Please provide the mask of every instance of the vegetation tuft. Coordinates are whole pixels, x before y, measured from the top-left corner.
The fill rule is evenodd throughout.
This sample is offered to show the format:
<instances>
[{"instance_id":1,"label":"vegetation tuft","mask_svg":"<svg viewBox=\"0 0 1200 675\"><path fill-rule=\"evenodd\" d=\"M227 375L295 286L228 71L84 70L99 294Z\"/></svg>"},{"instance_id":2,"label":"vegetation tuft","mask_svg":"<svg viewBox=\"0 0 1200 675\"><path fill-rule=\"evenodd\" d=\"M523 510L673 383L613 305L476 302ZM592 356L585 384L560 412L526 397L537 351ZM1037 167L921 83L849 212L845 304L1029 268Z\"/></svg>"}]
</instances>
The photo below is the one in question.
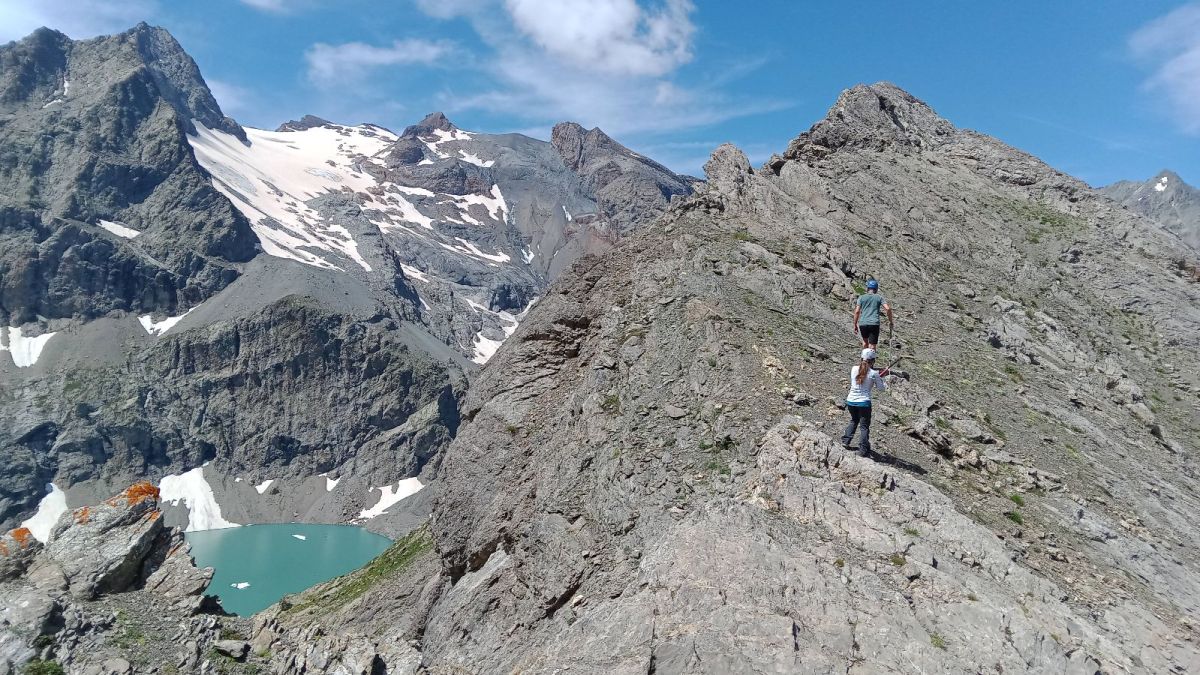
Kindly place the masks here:
<instances>
[{"instance_id":1,"label":"vegetation tuft","mask_svg":"<svg viewBox=\"0 0 1200 675\"><path fill-rule=\"evenodd\" d=\"M605 413L615 414L620 412L620 399L618 395L614 393L606 396L601 402L600 407Z\"/></svg>"},{"instance_id":2,"label":"vegetation tuft","mask_svg":"<svg viewBox=\"0 0 1200 675\"><path fill-rule=\"evenodd\" d=\"M64 675L64 669L60 664L53 660L49 660L33 659L25 664L21 672L24 675Z\"/></svg>"}]
</instances>

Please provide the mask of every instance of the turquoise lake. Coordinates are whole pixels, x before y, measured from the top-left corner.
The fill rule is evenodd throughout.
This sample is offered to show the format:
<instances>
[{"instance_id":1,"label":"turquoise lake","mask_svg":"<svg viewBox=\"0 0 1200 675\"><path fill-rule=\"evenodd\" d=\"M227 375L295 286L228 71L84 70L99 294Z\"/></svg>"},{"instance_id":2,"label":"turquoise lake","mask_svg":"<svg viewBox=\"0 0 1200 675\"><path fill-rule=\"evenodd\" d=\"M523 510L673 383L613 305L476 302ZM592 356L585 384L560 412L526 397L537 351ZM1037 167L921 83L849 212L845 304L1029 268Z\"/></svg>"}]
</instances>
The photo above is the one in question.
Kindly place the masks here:
<instances>
[{"instance_id":1,"label":"turquoise lake","mask_svg":"<svg viewBox=\"0 0 1200 675\"><path fill-rule=\"evenodd\" d=\"M207 531L189 532L185 534L198 567L212 566L216 572L206 593L218 596L226 611L246 617L266 608L287 594L300 592L314 585L356 570L388 548L392 542L387 538L354 526L310 524L263 524Z\"/></svg>"}]
</instances>

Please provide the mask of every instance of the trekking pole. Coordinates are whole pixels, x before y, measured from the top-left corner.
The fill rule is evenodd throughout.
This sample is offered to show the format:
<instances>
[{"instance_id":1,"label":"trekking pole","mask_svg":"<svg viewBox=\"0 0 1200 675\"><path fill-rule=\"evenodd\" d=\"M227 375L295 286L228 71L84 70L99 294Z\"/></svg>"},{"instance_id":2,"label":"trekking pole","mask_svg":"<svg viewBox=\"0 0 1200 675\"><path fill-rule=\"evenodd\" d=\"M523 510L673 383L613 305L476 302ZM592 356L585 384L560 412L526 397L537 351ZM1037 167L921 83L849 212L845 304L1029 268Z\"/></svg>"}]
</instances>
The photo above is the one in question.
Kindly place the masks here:
<instances>
[{"instance_id":1,"label":"trekking pole","mask_svg":"<svg viewBox=\"0 0 1200 675\"><path fill-rule=\"evenodd\" d=\"M904 357L902 354L886 366L883 370L886 371L890 371L894 367L900 362L901 362Z\"/></svg>"}]
</instances>

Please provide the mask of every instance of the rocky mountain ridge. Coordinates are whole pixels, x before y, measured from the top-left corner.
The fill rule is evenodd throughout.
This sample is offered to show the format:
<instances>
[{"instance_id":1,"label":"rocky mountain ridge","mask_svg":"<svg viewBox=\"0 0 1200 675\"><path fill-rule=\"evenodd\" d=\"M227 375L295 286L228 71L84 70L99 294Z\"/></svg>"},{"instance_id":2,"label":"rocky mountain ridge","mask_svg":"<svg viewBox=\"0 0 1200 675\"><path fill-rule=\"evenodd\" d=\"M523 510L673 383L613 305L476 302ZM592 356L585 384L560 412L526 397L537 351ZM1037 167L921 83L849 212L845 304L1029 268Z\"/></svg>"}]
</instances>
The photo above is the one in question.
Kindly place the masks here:
<instances>
[{"instance_id":1,"label":"rocky mountain ridge","mask_svg":"<svg viewBox=\"0 0 1200 675\"><path fill-rule=\"evenodd\" d=\"M1200 405L1195 363L1177 356L1196 348L1200 288L1174 266L1175 239L1075 180L992 138L956 128L910 94L884 83L847 90L824 119L758 170L733 146L718 147L707 167L707 188L613 251L585 261L550 290L474 382L463 409L463 424L443 459L431 526L395 544L388 573L329 582L256 617L256 641L270 647L274 667L287 672L365 671L375 662L398 672L1189 672L1200 667L1194 612L1200 599L1194 461ZM897 333L883 343L884 358L905 357L877 405L876 454L860 457L835 442L847 418L840 402L855 349L848 305L868 274L878 277L899 315Z\"/></svg>"}]
</instances>

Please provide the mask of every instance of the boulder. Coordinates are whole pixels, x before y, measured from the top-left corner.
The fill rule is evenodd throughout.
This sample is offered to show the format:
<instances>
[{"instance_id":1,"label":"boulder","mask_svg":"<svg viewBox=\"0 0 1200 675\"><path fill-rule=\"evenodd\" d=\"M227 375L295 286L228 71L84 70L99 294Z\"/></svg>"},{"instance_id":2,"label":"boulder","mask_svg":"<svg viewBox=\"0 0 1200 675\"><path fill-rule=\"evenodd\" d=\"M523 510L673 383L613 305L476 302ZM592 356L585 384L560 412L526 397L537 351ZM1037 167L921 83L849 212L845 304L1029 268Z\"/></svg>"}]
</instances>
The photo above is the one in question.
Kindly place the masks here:
<instances>
[{"instance_id":1,"label":"boulder","mask_svg":"<svg viewBox=\"0 0 1200 675\"><path fill-rule=\"evenodd\" d=\"M119 592L131 588L140 577L143 564L163 529L158 506L159 490L150 482L138 482L119 494L97 505L79 508L59 522L53 531L46 553L62 568L72 595L82 599L91 599L104 592Z\"/></svg>"}]
</instances>

